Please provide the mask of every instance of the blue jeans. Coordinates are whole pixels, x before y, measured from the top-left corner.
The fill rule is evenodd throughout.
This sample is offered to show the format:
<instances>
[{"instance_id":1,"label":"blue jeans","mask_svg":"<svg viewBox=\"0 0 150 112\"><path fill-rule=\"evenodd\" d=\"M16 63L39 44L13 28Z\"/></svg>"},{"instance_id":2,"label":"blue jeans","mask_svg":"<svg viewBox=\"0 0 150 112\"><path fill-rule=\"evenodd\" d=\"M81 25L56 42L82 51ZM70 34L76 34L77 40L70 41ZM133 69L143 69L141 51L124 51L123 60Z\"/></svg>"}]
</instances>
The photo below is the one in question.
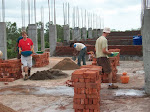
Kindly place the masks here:
<instances>
[{"instance_id":1,"label":"blue jeans","mask_svg":"<svg viewBox=\"0 0 150 112\"><path fill-rule=\"evenodd\" d=\"M86 51L88 49L84 48L79 52L78 59L78 66L81 66L81 58L83 62L83 65L86 65L86 59L85 61Z\"/></svg>"}]
</instances>

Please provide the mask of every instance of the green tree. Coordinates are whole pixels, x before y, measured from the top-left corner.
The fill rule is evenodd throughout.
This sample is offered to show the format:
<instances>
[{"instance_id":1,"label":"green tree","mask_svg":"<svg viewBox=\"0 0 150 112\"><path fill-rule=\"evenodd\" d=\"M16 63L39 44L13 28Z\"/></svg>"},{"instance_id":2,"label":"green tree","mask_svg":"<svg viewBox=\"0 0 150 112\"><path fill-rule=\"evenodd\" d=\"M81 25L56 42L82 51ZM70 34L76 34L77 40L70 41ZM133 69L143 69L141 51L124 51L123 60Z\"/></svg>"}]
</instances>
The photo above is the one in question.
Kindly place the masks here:
<instances>
[{"instance_id":1,"label":"green tree","mask_svg":"<svg viewBox=\"0 0 150 112\"><path fill-rule=\"evenodd\" d=\"M18 55L17 54L14 49L15 49L16 43L17 40L20 35L21 31L21 29L17 29L17 25L16 22L12 23L11 22L7 22L6 24L6 28L7 42L7 50L8 58L14 58Z\"/></svg>"}]
</instances>

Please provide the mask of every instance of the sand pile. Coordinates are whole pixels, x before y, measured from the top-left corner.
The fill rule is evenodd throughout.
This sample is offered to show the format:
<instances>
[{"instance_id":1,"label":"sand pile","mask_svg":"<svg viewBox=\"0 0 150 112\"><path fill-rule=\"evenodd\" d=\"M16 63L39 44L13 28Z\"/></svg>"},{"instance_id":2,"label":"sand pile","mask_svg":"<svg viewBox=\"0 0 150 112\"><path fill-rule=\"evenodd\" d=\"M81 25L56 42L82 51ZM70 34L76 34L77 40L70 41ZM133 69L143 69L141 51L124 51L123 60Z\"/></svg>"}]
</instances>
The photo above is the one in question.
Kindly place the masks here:
<instances>
[{"instance_id":1,"label":"sand pile","mask_svg":"<svg viewBox=\"0 0 150 112\"><path fill-rule=\"evenodd\" d=\"M79 69L80 67L73 61L69 58L66 58L64 59L58 63L52 68L55 69L66 70L70 70Z\"/></svg>"},{"instance_id":2,"label":"sand pile","mask_svg":"<svg viewBox=\"0 0 150 112\"><path fill-rule=\"evenodd\" d=\"M15 111L9 107L6 106L0 103L0 112L17 112Z\"/></svg>"},{"instance_id":3,"label":"sand pile","mask_svg":"<svg viewBox=\"0 0 150 112\"><path fill-rule=\"evenodd\" d=\"M67 76L69 75L57 69L49 69L51 70L38 71L32 75L29 79L32 80L42 80L53 79L57 79L69 77Z\"/></svg>"}]
</instances>

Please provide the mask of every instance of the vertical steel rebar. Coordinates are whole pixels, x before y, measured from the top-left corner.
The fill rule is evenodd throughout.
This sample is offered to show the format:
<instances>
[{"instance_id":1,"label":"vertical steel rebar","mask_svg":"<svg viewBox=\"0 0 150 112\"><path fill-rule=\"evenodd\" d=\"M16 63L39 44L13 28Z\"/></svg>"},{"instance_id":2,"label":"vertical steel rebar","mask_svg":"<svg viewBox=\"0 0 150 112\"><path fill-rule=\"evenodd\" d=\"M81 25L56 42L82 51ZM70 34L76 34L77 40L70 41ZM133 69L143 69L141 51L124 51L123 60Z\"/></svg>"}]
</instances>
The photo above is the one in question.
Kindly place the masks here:
<instances>
[{"instance_id":1,"label":"vertical steel rebar","mask_svg":"<svg viewBox=\"0 0 150 112\"><path fill-rule=\"evenodd\" d=\"M24 0L23 5L24 3L23 10L23 25L25 28L25 5L26 5Z\"/></svg>"},{"instance_id":2,"label":"vertical steel rebar","mask_svg":"<svg viewBox=\"0 0 150 112\"><path fill-rule=\"evenodd\" d=\"M80 19L79 12L79 7L78 9L78 28L80 26L80 22L79 17Z\"/></svg>"},{"instance_id":3,"label":"vertical steel rebar","mask_svg":"<svg viewBox=\"0 0 150 112\"><path fill-rule=\"evenodd\" d=\"M31 9L31 25L33 22L33 0L31 0L31 6L30 4L31 8L30 11Z\"/></svg>"},{"instance_id":4,"label":"vertical steel rebar","mask_svg":"<svg viewBox=\"0 0 150 112\"><path fill-rule=\"evenodd\" d=\"M22 28L23 26L23 0L21 0L21 12L22 24Z\"/></svg>"},{"instance_id":5,"label":"vertical steel rebar","mask_svg":"<svg viewBox=\"0 0 150 112\"><path fill-rule=\"evenodd\" d=\"M1 21L1 10L0 11L0 23ZM1 6L0 8L1 9Z\"/></svg>"},{"instance_id":6,"label":"vertical steel rebar","mask_svg":"<svg viewBox=\"0 0 150 112\"><path fill-rule=\"evenodd\" d=\"M51 0L51 17L52 25L54 20L53 17L54 17L53 14L53 8L54 4L53 6L53 0Z\"/></svg>"},{"instance_id":7,"label":"vertical steel rebar","mask_svg":"<svg viewBox=\"0 0 150 112\"><path fill-rule=\"evenodd\" d=\"M73 17L72 15L73 19L72 17L73 25L73 29L75 26L75 7L73 7Z\"/></svg>"},{"instance_id":8,"label":"vertical steel rebar","mask_svg":"<svg viewBox=\"0 0 150 112\"><path fill-rule=\"evenodd\" d=\"M30 0L28 0L28 21L30 25Z\"/></svg>"},{"instance_id":9,"label":"vertical steel rebar","mask_svg":"<svg viewBox=\"0 0 150 112\"><path fill-rule=\"evenodd\" d=\"M65 15L64 6L64 2L63 4L63 12L64 22L64 26L65 24Z\"/></svg>"},{"instance_id":10,"label":"vertical steel rebar","mask_svg":"<svg viewBox=\"0 0 150 112\"><path fill-rule=\"evenodd\" d=\"M86 9L85 11L85 29L86 27Z\"/></svg>"},{"instance_id":11,"label":"vertical steel rebar","mask_svg":"<svg viewBox=\"0 0 150 112\"><path fill-rule=\"evenodd\" d=\"M54 1L54 23L56 26L56 11L55 4L55 0Z\"/></svg>"},{"instance_id":12,"label":"vertical steel rebar","mask_svg":"<svg viewBox=\"0 0 150 112\"><path fill-rule=\"evenodd\" d=\"M87 11L87 14L88 24L87 28L89 28L89 13Z\"/></svg>"},{"instance_id":13,"label":"vertical steel rebar","mask_svg":"<svg viewBox=\"0 0 150 112\"><path fill-rule=\"evenodd\" d=\"M65 18L65 22L67 25L67 16L68 18L67 13L67 2L65 5L65 16L66 14Z\"/></svg>"},{"instance_id":14,"label":"vertical steel rebar","mask_svg":"<svg viewBox=\"0 0 150 112\"><path fill-rule=\"evenodd\" d=\"M4 23L5 21L5 2L6 1L2 0L2 17Z\"/></svg>"},{"instance_id":15,"label":"vertical steel rebar","mask_svg":"<svg viewBox=\"0 0 150 112\"><path fill-rule=\"evenodd\" d=\"M36 24L36 0L34 0L34 18Z\"/></svg>"},{"instance_id":16,"label":"vertical steel rebar","mask_svg":"<svg viewBox=\"0 0 150 112\"><path fill-rule=\"evenodd\" d=\"M101 28L101 17L99 15L100 25L100 30Z\"/></svg>"},{"instance_id":17,"label":"vertical steel rebar","mask_svg":"<svg viewBox=\"0 0 150 112\"><path fill-rule=\"evenodd\" d=\"M75 19L76 23L75 21L75 28L77 24L77 8L76 6L75 13L75 17L76 21Z\"/></svg>"},{"instance_id":18,"label":"vertical steel rebar","mask_svg":"<svg viewBox=\"0 0 150 112\"><path fill-rule=\"evenodd\" d=\"M49 25L50 23L50 4L49 0L48 0L48 4L49 12Z\"/></svg>"},{"instance_id":19,"label":"vertical steel rebar","mask_svg":"<svg viewBox=\"0 0 150 112\"><path fill-rule=\"evenodd\" d=\"M68 26L70 23L69 18L70 14L70 10L69 12L70 8L69 2L68 4Z\"/></svg>"},{"instance_id":20,"label":"vertical steel rebar","mask_svg":"<svg viewBox=\"0 0 150 112\"><path fill-rule=\"evenodd\" d=\"M82 24L82 28L83 26L83 10L81 8L81 14Z\"/></svg>"}]
</instances>

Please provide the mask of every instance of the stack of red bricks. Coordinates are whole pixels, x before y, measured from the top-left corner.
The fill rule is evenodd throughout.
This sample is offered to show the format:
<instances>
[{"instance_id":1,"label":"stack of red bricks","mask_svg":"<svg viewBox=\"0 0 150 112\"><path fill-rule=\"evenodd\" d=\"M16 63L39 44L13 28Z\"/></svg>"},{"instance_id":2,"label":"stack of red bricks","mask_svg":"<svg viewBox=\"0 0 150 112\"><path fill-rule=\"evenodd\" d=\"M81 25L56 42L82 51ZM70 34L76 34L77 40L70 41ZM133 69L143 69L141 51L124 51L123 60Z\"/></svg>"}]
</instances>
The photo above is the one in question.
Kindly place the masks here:
<instances>
[{"instance_id":1,"label":"stack of red bricks","mask_svg":"<svg viewBox=\"0 0 150 112\"><path fill-rule=\"evenodd\" d=\"M119 63L120 59L120 49L109 49L109 52L119 52L119 54L116 56L117 60L116 61L117 65L121 65Z\"/></svg>"},{"instance_id":2,"label":"stack of red bricks","mask_svg":"<svg viewBox=\"0 0 150 112\"><path fill-rule=\"evenodd\" d=\"M50 55L49 52L46 52L42 54L33 54L33 56L32 56L35 63L33 66L34 67L43 67L49 64L49 59Z\"/></svg>"},{"instance_id":3,"label":"stack of red bricks","mask_svg":"<svg viewBox=\"0 0 150 112\"><path fill-rule=\"evenodd\" d=\"M117 70L118 72L117 67L117 58L115 57L109 57L110 63L111 63L112 75L112 82L115 83L117 82ZM108 78L108 74L103 73L102 76L102 83L108 83L109 82Z\"/></svg>"},{"instance_id":4,"label":"stack of red bricks","mask_svg":"<svg viewBox=\"0 0 150 112\"><path fill-rule=\"evenodd\" d=\"M97 65L97 58L93 57L92 65Z\"/></svg>"},{"instance_id":5,"label":"stack of red bricks","mask_svg":"<svg viewBox=\"0 0 150 112\"><path fill-rule=\"evenodd\" d=\"M120 57L120 49L109 49L109 52L119 52L119 54L115 57L109 57L110 63L111 63L112 73L113 77L112 75L112 82L115 83L117 82L117 71L118 73L117 66L119 65ZM102 83L108 83L109 82L108 78L108 74L104 74L106 73L102 74L101 81L102 79ZM96 64L94 63L96 62L92 62L92 65Z\"/></svg>"},{"instance_id":6,"label":"stack of red bricks","mask_svg":"<svg viewBox=\"0 0 150 112\"><path fill-rule=\"evenodd\" d=\"M9 82L11 82L17 79L19 79L23 77L21 67L22 63L21 65L21 60L19 59L15 59L5 60L1 60L0 58L0 81Z\"/></svg>"},{"instance_id":7,"label":"stack of red bricks","mask_svg":"<svg viewBox=\"0 0 150 112\"><path fill-rule=\"evenodd\" d=\"M101 83L101 79L100 75L102 70L102 67L93 65L88 65L90 66L84 65L86 66L82 66L81 69L74 71L72 74L71 80L74 82L74 101L73 107L75 110L75 112L100 112L100 95Z\"/></svg>"}]
</instances>

